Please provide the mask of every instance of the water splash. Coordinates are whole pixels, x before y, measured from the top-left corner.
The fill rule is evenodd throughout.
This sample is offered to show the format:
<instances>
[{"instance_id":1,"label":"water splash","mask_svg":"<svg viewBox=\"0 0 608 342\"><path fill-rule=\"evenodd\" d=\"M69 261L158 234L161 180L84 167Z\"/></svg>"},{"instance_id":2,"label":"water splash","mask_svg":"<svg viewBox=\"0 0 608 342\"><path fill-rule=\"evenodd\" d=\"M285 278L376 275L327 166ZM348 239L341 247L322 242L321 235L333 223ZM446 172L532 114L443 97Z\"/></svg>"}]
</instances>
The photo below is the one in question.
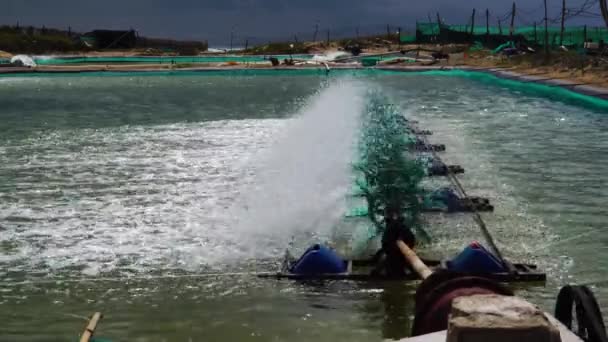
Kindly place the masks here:
<instances>
[{"instance_id":1,"label":"water splash","mask_svg":"<svg viewBox=\"0 0 608 342\"><path fill-rule=\"evenodd\" d=\"M276 256L278 251L283 250L294 236L301 246L330 237L334 225L339 221L344 211L345 202L344 197L350 186L351 163L353 154L354 137L358 128L358 118L363 108L362 86L352 81L341 80L331 84L312 99L289 125L278 142L261 161L253 184L244 192L235 209L236 226L232 229L234 234L245 236L242 240L241 251L253 256Z\"/></svg>"},{"instance_id":2,"label":"water splash","mask_svg":"<svg viewBox=\"0 0 608 342\"><path fill-rule=\"evenodd\" d=\"M313 61L322 62L326 62L333 61L340 57L352 56L350 55L352 54L342 51L335 51L333 52L327 52L326 54L320 55L314 55L312 58Z\"/></svg>"}]
</instances>

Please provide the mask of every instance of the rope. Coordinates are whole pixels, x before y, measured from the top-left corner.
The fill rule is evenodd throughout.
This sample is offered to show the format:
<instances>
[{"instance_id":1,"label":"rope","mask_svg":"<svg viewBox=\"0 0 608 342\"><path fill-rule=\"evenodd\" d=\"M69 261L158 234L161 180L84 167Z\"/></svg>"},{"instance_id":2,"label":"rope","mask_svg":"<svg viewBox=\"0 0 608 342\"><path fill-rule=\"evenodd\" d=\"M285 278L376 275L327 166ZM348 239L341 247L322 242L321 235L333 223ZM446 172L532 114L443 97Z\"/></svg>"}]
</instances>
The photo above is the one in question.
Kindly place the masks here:
<instances>
[{"instance_id":1,"label":"rope","mask_svg":"<svg viewBox=\"0 0 608 342\"><path fill-rule=\"evenodd\" d=\"M488 228L481 216L474 206L471 207L472 211L473 217L475 221L479 227L486 241L496 256L501 262L509 271L513 272L515 271L511 264L507 262L500 251L495 243L493 238L490 233ZM447 172L447 176L451 183L454 185L461 196L467 199L469 198L464 188L453 172L448 168ZM431 150L431 153L436 160L442 161L438 154L433 150ZM427 144L429 143L426 137L422 136L421 139Z\"/></svg>"}]
</instances>

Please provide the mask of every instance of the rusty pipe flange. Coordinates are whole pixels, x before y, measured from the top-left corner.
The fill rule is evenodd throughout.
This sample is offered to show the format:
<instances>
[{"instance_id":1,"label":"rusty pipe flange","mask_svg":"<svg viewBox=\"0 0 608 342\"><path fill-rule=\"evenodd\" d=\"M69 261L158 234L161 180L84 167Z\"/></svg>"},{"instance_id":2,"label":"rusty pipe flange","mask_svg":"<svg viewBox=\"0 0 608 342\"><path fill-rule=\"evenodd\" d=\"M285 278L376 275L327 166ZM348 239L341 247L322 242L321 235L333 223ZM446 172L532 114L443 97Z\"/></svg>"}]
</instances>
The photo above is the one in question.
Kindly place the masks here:
<instances>
[{"instance_id":1,"label":"rusty pipe flange","mask_svg":"<svg viewBox=\"0 0 608 342\"><path fill-rule=\"evenodd\" d=\"M415 295L415 312L418 313L418 311L422 309L422 305L430 293L442 284L456 278L462 277L461 274L444 269L441 268L436 270L418 286Z\"/></svg>"},{"instance_id":2,"label":"rusty pipe flange","mask_svg":"<svg viewBox=\"0 0 608 342\"><path fill-rule=\"evenodd\" d=\"M451 277L451 275L445 274L441 277L446 277L446 281L441 282L439 277L432 281L437 285L433 287L429 285L425 286L426 295L422 294L419 298L417 292L416 313L412 330L412 336L417 336L435 332L447 329L449 312L450 312L452 301L456 298L463 296L468 296L482 294L494 294L508 296L512 296L514 292L502 285L489 279L478 277Z\"/></svg>"}]
</instances>

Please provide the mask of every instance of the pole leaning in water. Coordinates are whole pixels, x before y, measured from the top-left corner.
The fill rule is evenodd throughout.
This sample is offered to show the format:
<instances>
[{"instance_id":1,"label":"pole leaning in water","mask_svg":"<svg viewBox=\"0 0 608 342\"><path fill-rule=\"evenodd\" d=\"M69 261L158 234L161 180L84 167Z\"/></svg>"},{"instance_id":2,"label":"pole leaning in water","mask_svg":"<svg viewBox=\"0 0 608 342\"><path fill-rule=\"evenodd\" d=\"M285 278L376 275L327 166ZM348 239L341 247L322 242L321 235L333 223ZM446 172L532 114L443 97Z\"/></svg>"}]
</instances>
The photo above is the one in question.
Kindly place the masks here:
<instances>
[{"instance_id":1,"label":"pole leaning in water","mask_svg":"<svg viewBox=\"0 0 608 342\"><path fill-rule=\"evenodd\" d=\"M512 264L508 262L503 256L496 244L486 225L478 211L473 208L473 217L481 231L486 241L489 245L495 256L497 257L504 267L512 273L516 271ZM462 197L469 198L469 197L464 188L458 179L455 174L448 169L447 176L449 180L455 187ZM438 160L442 160L439 156L436 151L431 151L432 157ZM422 138L424 142L428 144L428 139Z\"/></svg>"},{"instance_id":2,"label":"pole leaning in water","mask_svg":"<svg viewBox=\"0 0 608 342\"><path fill-rule=\"evenodd\" d=\"M93 336L97 327L98 324L102 317L102 314L99 312L95 312L97 313L94 313L85 330L81 336L80 341L81 342L89 342Z\"/></svg>"},{"instance_id":3,"label":"pole leaning in water","mask_svg":"<svg viewBox=\"0 0 608 342\"><path fill-rule=\"evenodd\" d=\"M397 240L397 245L403 255L412 268L419 276L422 280L426 279L433 273L416 254L413 250L408 247L402 240Z\"/></svg>"}]
</instances>

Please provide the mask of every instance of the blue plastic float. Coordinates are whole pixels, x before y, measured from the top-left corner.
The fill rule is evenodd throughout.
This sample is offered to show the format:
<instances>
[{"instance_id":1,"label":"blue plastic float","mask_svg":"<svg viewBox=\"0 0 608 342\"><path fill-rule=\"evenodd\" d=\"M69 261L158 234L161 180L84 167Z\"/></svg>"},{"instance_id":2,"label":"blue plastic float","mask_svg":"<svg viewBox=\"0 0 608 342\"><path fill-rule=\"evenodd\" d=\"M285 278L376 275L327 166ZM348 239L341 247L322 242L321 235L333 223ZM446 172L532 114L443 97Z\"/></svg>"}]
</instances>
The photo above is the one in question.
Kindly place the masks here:
<instances>
[{"instance_id":1,"label":"blue plastic float","mask_svg":"<svg viewBox=\"0 0 608 342\"><path fill-rule=\"evenodd\" d=\"M343 260L336 252L329 248L318 244L315 244L306 251L295 264L291 267L290 272L294 274L301 275L337 274L339 274L347 272L347 261Z\"/></svg>"}]
</instances>

